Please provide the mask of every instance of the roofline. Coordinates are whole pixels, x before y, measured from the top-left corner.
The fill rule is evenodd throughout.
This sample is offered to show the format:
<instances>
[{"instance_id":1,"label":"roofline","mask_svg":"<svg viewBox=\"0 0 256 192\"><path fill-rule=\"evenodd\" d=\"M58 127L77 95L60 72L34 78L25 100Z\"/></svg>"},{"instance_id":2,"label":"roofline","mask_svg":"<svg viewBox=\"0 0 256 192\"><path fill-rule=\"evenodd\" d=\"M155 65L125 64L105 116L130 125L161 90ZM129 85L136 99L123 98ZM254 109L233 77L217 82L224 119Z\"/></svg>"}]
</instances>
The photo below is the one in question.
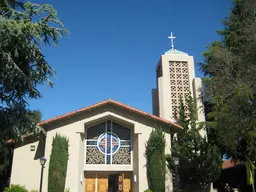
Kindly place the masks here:
<instances>
[{"instance_id":1,"label":"roofline","mask_svg":"<svg viewBox=\"0 0 256 192\"><path fill-rule=\"evenodd\" d=\"M49 124L55 121L70 117L71 116L78 114L82 112L89 111L96 108L106 104L111 104L116 105L125 109L130 110L130 111L147 117L161 122L169 125L174 126L178 128L183 128L181 126L175 123L160 117L147 113L138 109L134 108L122 103L110 99L102 102L97 103L90 106L79 109L62 115L52 118L49 119L38 123L37 125L41 126Z\"/></svg>"},{"instance_id":2,"label":"roofline","mask_svg":"<svg viewBox=\"0 0 256 192\"><path fill-rule=\"evenodd\" d=\"M224 160L222 164L222 170L224 170L236 167L241 165L244 164L238 161L237 162L233 160Z\"/></svg>"}]
</instances>

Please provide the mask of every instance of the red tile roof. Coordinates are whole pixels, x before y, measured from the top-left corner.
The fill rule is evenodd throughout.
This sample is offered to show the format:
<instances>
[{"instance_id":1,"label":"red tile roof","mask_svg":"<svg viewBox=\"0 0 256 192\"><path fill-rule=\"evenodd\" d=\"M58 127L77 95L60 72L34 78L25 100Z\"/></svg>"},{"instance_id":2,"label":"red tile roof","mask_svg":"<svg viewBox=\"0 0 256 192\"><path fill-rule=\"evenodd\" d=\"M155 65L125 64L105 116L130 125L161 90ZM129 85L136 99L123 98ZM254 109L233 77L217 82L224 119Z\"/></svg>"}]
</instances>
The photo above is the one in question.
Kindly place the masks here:
<instances>
[{"instance_id":1,"label":"red tile roof","mask_svg":"<svg viewBox=\"0 0 256 192\"><path fill-rule=\"evenodd\" d=\"M237 162L230 160L225 160L222 165L222 169L225 169L233 167L239 164L239 162Z\"/></svg>"},{"instance_id":2,"label":"red tile roof","mask_svg":"<svg viewBox=\"0 0 256 192\"><path fill-rule=\"evenodd\" d=\"M183 128L181 126L175 123L165 119L159 117L142 111L137 109L121 103L110 99L102 102L97 103L93 105L83 108L55 117L38 123L39 126L42 126L58 120L60 120L82 112L89 111L98 107L100 107L107 104L111 104L122 108L138 114L161 122L166 124L174 126L179 128Z\"/></svg>"}]
</instances>

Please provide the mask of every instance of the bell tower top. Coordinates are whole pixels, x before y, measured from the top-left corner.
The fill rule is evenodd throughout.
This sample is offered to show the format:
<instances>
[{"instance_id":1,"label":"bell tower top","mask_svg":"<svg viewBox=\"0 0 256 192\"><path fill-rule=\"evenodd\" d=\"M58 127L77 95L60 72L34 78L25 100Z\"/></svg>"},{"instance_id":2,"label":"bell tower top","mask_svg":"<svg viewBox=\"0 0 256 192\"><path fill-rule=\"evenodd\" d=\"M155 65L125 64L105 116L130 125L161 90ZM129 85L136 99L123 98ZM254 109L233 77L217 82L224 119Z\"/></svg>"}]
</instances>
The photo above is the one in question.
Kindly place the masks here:
<instances>
[{"instance_id":1,"label":"bell tower top","mask_svg":"<svg viewBox=\"0 0 256 192\"><path fill-rule=\"evenodd\" d=\"M176 39L175 35L174 37L173 35L172 31L170 36L167 37L171 40L171 49L165 52L164 55L178 55L189 56L187 53L180 51L174 48L174 39Z\"/></svg>"}]
</instances>

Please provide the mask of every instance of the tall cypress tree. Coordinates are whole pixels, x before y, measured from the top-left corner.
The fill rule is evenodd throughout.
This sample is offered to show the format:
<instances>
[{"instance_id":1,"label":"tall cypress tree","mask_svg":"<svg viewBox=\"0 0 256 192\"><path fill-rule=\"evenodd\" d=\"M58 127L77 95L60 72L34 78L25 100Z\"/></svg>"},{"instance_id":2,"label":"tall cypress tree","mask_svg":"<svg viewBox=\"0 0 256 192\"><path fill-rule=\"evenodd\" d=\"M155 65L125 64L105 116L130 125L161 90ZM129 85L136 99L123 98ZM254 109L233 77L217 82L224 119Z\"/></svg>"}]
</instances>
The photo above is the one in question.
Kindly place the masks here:
<instances>
[{"instance_id":1,"label":"tall cypress tree","mask_svg":"<svg viewBox=\"0 0 256 192\"><path fill-rule=\"evenodd\" d=\"M179 132L177 134L177 138L172 141L172 155L167 155L167 159L168 167L171 172L175 173L175 166L173 162L173 157L179 158L180 163L178 167L178 178L176 175L174 185L179 177L179 189L182 191L193 191L208 190L209 184L217 179L220 174L222 160L217 148L217 147L207 142L206 138L201 135L200 134L201 129L205 128L203 122L198 123L196 117L196 112L197 110L193 98L190 96L186 98L186 104L184 104L181 99L177 117L177 122L184 128Z\"/></svg>"},{"instance_id":2,"label":"tall cypress tree","mask_svg":"<svg viewBox=\"0 0 256 192\"><path fill-rule=\"evenodd\" d=\"M147 170L149 186L149 189L153 191L154 192L164 192L165 190L165 182L166 166L165 151L165 147L166 145L164 133L160 130L156 129L151 132L149 139L146 144L146 153L145 153L147 161Z\"/></svg>"},{"instance_id":3,"label":"tall cypress tree","mask_svg":"<svg viewBox=\"0 0 256 192\"><path fill-rule=\"evenodd\" d=\"M53 138L52 149L50 159L49 167L48 184L48 192L63 192L65 189L66 174L68 162L68 156L69 156L68 152L69 142L67 138L63 137L58 134L55 134L57 135Z\"/></svg>"}]
</instances>

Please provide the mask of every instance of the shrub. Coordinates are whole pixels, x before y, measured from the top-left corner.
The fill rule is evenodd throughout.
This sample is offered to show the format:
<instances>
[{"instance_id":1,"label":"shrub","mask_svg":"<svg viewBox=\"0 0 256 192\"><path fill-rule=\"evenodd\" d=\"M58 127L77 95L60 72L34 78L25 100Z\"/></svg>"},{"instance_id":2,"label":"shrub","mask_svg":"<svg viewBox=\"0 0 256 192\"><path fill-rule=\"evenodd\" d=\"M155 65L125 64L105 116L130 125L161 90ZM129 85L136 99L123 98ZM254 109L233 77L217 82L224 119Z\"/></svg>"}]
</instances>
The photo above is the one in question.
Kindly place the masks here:
<instances>
[{"instance_id":1,"label":"shrub","mask_svg":"<svg viewBox=\"0 0 256 192\"><path fill-rule=\"evenodd\" d=\"M153 192L149 189L148 189L143 192Z\"/></svg>"},{"instance_id":2,"label":"shrub","mask_svg":"<svg viewBox=\"0 0 256 192\"><path fill-rule=\"evenodd\" d=\"M66 174L68 161L68 144L69 142L67 138L59 135L60 134L55 134L57 135L53 138L51 155L50 158L49 167L48 186L48 192L63 192L65 189Z\"/></svg>"},{"instance_id":3,"label":"shrub","mask_svg":"<svg viewBox=\"0 0 256 192\"><path fill-rule=\"evenodd\" d=\"M147 161L147 172L149 187L150 190L154 192L164 192L165 190L165 179L166 169L165 148L166 144L165 140L165 136L161 130L153 130L150 135L149 139L146 144L146 153L145 153Z\"/></svg>"},{"instance_id":4,"label":"shrub","mask_svg":"<svg viewBox=\"0 0 256 192\"><path fill-rule=\"evenodd\" d=\"M26 186L16 185L12 185L8 188L6 188L5 187L4 192L28 192L28 190L24 187Z\"/></svg>"}]
</instances>

